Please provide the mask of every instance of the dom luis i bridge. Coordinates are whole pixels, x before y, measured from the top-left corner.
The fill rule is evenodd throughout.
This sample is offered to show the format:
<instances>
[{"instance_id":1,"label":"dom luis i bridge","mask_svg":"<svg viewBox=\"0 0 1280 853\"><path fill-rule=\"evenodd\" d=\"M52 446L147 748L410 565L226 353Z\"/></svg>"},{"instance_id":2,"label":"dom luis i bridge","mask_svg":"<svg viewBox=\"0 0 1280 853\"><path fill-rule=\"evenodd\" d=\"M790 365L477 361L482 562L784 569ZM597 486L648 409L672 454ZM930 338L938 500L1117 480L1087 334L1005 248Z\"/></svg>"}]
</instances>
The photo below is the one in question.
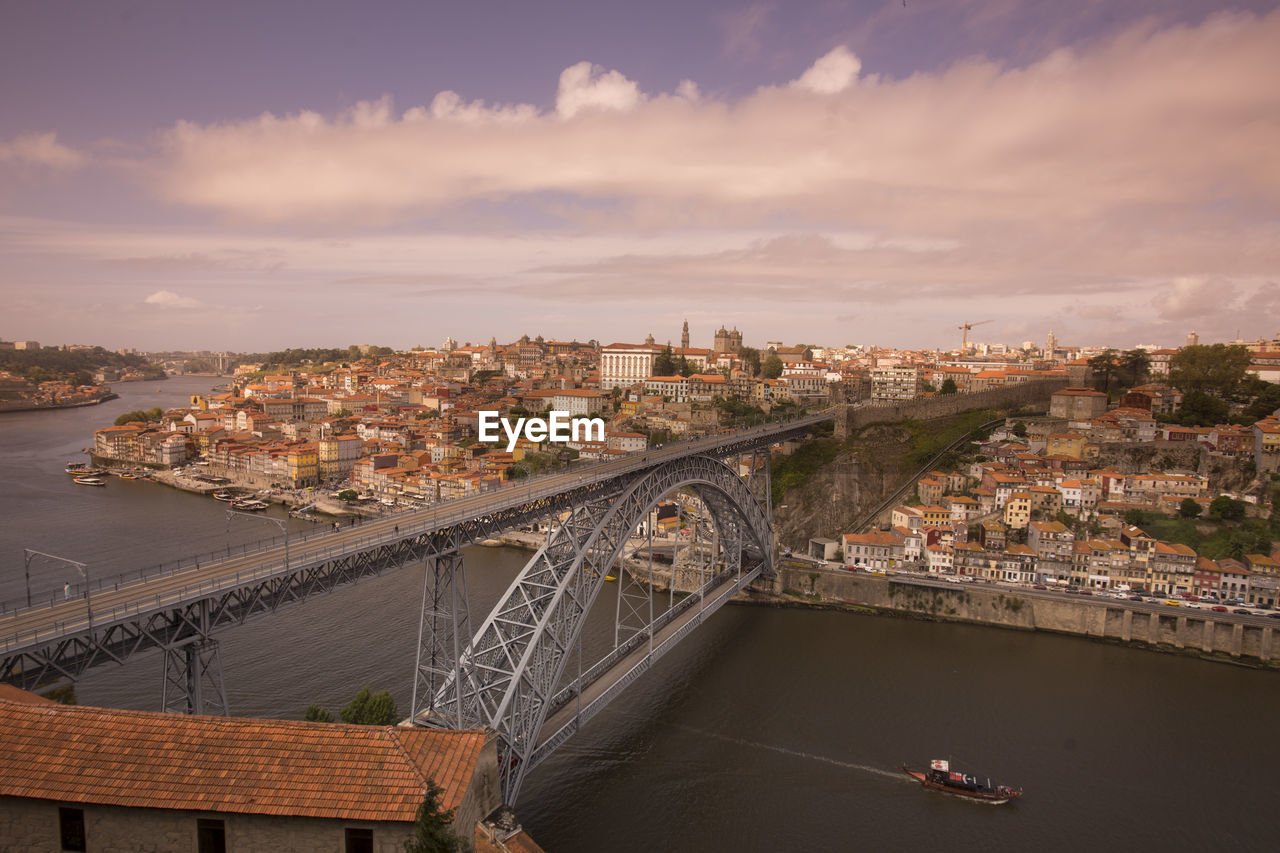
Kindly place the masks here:
<instances>
[{"instance_id":1,"label":"dom luis i bridge","mask_svg":"<svg viewBox=\"0 0 1280 853\"><path fill-rule=\"evenodd\" d=\"M148 576L95 579L70 599L31 604L0 614L0 680L26 689L80 676L87 668L156 648L164 650L162 708L185 713L229 713L215 634L220 630L395 568L422 562L426 567L410 718L413 725L468 729L486 727L497 733L504 802L514 803L523 778L640 675L744 587L773 571L773 535L769 508L768 447L835 416L829 411L691 440L538 478L482 495L458 499L290 542L288 535L245 553L187 561ZM678 596L654 589L651 515L658 503L676 493L696 496L709 524L710 558L700 560L695 588ZM468 609L462 548L528 525L551 525L545 544L532 556L489 614L474 626ZM600 660L584 662L581 639L586 618L609 575L640 528L649 536L649 572L618 573L613 643Z\"/></svg>"}]
</instances>

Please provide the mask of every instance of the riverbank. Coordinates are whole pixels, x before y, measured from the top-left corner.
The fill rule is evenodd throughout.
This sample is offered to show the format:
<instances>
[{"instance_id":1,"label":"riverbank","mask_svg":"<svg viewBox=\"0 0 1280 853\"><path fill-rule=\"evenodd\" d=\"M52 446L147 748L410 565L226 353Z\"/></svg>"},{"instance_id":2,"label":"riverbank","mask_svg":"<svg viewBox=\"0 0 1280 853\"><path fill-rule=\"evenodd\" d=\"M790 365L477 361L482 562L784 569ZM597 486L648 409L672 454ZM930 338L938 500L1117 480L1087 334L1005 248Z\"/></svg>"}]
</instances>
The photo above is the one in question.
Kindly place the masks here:
<instances>
[{"instance_id":1,"label":"riverbank","mask_svg":"<svg viewBox=\"0 0 1280 853\"><path fill-rule=\"evenodd\" d=\"M255 497L268 503L275 503L294 509L310 507L318 514L335 517L376 517L382 514L381 509L343 502L324 494L306 490L285 490L260 487L255 483L245 483L237 481L211 483L198 478L203 474L192 474L171 469L153 470L149 479L157 483L186 492L211 497L214 492L229 491ZM110 460L100 460L95 457L95 465L105 461L110 465Z\"/></svg>"},{"instance_id":2,"label":"riverbank","mask_svg":"<svg viewBox=\"0 0 1280 853\"><path fill-rule=\"evenodd\" d=\"M1034 593L1016 587L982 584L953 584L904 576L886 577L783 560L772 583L759 583L734 599L737 603L844 610L942 622L952 622L1066 635L1260 669L1280 671L1280 647L1269 619L1236 619L1229 615L1201 609L1182 611L1157 604Z\"/></svg>"},{"instance_id":3,"label":"riverbank","mask_svg":"<svg viewBox=\"0 0 1280 853\"><path fill-rule=\"evenodd\" d=\"M69 409L81 408L98 405L111 400L118 399L119 395L113 392L108 392L103 395L95 397L91 399L41 404L26 400L0 402L0 414L50 410Z\"/></svg>"}]
</instances>

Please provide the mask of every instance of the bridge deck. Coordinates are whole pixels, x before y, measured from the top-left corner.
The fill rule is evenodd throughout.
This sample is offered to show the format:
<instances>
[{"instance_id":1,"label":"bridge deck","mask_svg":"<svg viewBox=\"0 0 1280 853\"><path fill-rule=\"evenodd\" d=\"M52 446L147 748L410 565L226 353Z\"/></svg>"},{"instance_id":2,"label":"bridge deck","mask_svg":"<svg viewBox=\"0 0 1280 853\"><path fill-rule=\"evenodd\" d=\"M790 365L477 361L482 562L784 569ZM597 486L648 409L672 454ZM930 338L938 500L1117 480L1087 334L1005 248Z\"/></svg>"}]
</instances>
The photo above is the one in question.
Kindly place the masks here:
<instances>
[{"instance_id":1,"label":"bridge deck","mask_svg":"<svg viewBox=\"0 0 1280 853\"><path fill-rule=\"evenodd\" d=\"M539 732L538 745L531 760L531 767L536 766L560 744L607 705L612 696L649 668L659 658L676 645L683 636L715 612L741 590L759 576L760 568L740 575L732 575L713 580L705 588L702 596L691 594L676 605L682 610L655 631L651 644L642 636L634 649L617 659L602 672L589 674L580 694L549 715Z\"/></svg>"}]
</instances>

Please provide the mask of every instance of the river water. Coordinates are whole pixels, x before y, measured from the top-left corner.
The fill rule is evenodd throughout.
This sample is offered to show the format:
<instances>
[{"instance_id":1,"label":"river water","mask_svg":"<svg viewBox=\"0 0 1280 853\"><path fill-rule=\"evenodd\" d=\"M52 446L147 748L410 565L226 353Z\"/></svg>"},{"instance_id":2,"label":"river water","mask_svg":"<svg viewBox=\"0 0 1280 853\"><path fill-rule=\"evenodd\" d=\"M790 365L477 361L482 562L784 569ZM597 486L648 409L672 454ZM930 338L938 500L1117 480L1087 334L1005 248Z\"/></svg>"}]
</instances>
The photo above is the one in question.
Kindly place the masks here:
<instances>
[{"instance_id":1,"label":"river water","mask_svg":"<svg viewBox=\"0 0 1280 853\"><path fill-rule=\"evenodd\" d=\"M548 851L881 850L1272 850L1280 843L1273 813L1280 759L1280 677L1267 673L1056 636L840 613L730 606L692 634L526 780L517 808L526 828ZM104 489L75 486L61 468L91 442L93 429L132 409L179 405L210 386L207 378L117 385L121 399L86 409L0 415L0 601L25 597L23 548L87 563L95 577L271 536L274 526L238 517L229 525L222 504L150 483L112 479ZM420 567L398 571L218 635L233 713L297 719L313 701L339 709L362 686L391 690L403 711L409 703L423 572ZM964 769L1024 787L1025 797L1008 807L990 807L927 792L894 770L899 764L949 756ZM121 666L98 667L76 685L81 703L157 709L162 659L148 652ZM471 548L466 556L473 621L479 621L528 556L509 549ZM50 595L77 576L71 565L38 557L32 561L33 596ZM607 595L594 610L593 640L608 635L613 610ZM294 519L295 536L310 526Z\"/></svg>"}]
</instances>

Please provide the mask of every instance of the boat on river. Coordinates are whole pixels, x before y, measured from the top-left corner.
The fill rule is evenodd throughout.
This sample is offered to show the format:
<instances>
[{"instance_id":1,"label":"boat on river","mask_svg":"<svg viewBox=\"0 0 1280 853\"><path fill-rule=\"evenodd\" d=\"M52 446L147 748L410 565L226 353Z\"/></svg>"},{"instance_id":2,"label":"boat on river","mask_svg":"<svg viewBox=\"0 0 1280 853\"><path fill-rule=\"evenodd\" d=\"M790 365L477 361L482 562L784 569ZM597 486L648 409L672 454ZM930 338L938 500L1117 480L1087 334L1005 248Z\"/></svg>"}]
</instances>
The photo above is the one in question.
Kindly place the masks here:
<instances>
[{"instance_id":1,"label":"boat on river","mask_svg":"<svg viewBox=\"0 0 1280 853\"><path fill-rule=\"evenodd\" d=\"M80 485L104 487L107 482L99 477L91 476L79 476L74 478L73 482Z\"/></svg>"},{"instance_id":2,"label":"boat on river","mask_svg":"<svg viewBox=\"0 0 1280 853\"><path fill-rule=\"evenodd\" d=\"M945 793L993 804L1005 804L1022 795L1022 789L993 782L989 777L982 777L952 770L949 760L937 759L931 761L928 770L914 770L905 764L900 768L925 787Z\"/></svg>"},{"instance_id":3,"label":"boat on river","mask_svg":"<svg viewBox=\"0 0 1280 853\"><path fill-rule=\"evenodd\" d=\"M104 475L108 473L105 469L92 467L85 463L69 462L64 469L66 473L75 477L89 476L96 477Z\"/></svg>"},{"instance_id":4,"label":"boat on river","mask_svg":"<svg viewBox=\"0 0 1280 853\"><path fill-rule=\"evenodd\" d=\"M236 509L253 512L266 510L269 506L267 502L252 498L243 498L231 501L231 506Z\"/></svg>"}]
</instances>

